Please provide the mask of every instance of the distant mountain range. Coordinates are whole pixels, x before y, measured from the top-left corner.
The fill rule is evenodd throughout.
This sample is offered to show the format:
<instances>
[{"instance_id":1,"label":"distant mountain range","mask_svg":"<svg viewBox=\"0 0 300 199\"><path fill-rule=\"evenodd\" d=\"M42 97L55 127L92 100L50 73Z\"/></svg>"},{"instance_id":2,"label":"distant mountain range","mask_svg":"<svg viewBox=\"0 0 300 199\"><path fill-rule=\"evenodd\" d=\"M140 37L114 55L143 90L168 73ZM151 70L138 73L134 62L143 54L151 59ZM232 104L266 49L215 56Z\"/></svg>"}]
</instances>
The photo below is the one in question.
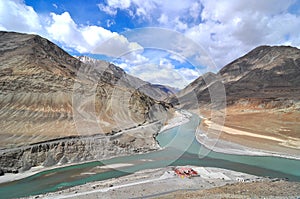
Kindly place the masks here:
<instances>
[{"instance_id":1,"label":"distant mountain range","mask_svg":"<svg viewBox=\"0 0 300 199\"><path fill-rule=\"evenodd\" d=\"M173 94L174 94L179 91L178 90L174 88L167 86L149 83L131 75L127 74L124 70L119 67L101 60L94 59L90 57L84 56L78 56L80 57L75 57L84 63L91 65L92 65L100 71L108 71L117 77L122 77L118 80L117 84L121 86L124 86L133 88L140 91L141 92L154 99L160 101L162 101Z\"/></svg>"}]
</instances>

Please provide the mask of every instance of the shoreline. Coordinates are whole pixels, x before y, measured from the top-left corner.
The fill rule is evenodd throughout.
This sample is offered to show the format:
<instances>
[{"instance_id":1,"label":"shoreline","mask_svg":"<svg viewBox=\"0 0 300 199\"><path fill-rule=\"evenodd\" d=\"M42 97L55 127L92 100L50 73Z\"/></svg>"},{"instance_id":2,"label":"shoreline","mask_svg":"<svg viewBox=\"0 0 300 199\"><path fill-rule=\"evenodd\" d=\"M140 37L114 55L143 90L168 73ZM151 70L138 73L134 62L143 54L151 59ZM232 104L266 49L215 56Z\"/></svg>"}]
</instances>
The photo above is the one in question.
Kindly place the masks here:
<instances>
[{"instance_id":1,"label":"shoreline","mask_svg":"<svg viewBox=\"0 0 300 199\"><path fill-rule=\"evenodd\" d=\"M198 130L195 135L196 140L202 145L209 150L219 153L235 155L259 156L266 156L284 158L289 159L300 160L300 156L288 155L269 151L260 149L258 149L251 147L244 146L240 144L223 140L221 139L212 139L207 137L204 130L198 131L200 130ZM198 116L201 117L203 122L210 127L210 125L219 126L217 130L227 128L226 130L228 130L232 129L235 131L240 131L240 130L227 127L223 127L219 125L213 123L209 121L206 120L208 119L202 116ZM216 146L217 144L221 145L220 147ZM254 133L250 133L246 135L249 135ZM200 138L203 137L204 141ZM228 133L231 134L236 134L234 133ZM213 146L208 146L211 145L211 142Z\"/></svg>"},{"instance_id":2,"label":"shoreline","mask_svg":"<svg viewBox=\"0 0 300 199\"><path fill-rule=\"evenodd\" d=\"M53 166L47 167L43 166L39 166L33 167L29 170L15 174L11 173L6 173L2 176L0 176L0 184L7 183L23 179L48 170L56 169L66 167L83 164L95 162L114 158L119 157L124 157L116 155L114 156L109 157L111 158L107 158L99 160L94 160L86 161L71 163L63 164L59 165L59 164ZM189 116L190 118L191 114L184 110L176 110L175 112L176 116L172 118L168 121L168 124L164 126L159 130L158 134L163 132L164 131L175 127L183 124L189 121ZM164 149L157 144L157 148L158 147L157 151L162 150L160 149ZM139 126L135 128L141 128L144 126ZM124 133L124 130L123 132L120 133ZM147 125L149 124L144 124ZM133 155L135 154L130 154Z\"/></svg>"},{"instance_id":3,"label":"shoreline","mask_svg":"<svg viewBox=\"0 0 300 199\"><path fill-rule=\"evenodd\" d=\"M187 165L185 166L179 166L175 168L189 167L198 172L199 176L190 178L183 178L175 174L173 170L174 167L170 167L139 171L124 177L114 178L96 182L92 182L82 185L77 186L54 192L37 195L41 197L49 199L60 198L111 198L117 198L121 195L125 198L132 198L151 197L151 195L164 194L167 192L173 192L182 189L193 190L203 190L241 182L259 182L268 179L264 177L260 177L235 171L225 169L210 167L200 167ZM36 196L26 197L29 198L34 198Z\"/></svg>"},{"instance_id":4,"label":"shoreline","mask_svg":"<svg viewBox=\"0 0 300 199\"><path fill-rule=\"evenodd\" d=\"M226 154L238 155L257 156L268 156L284 158L291 159L300 160L300 157L296 157L292 156L278 154L247 147L234 143L230 143L230 146L236 146L236 148L231 148L225 147L227 143L223 139L221 144L219 139L217 142L223 146L219 147L214 146L211 149L206 143L201 141L200 134L196 131L195 137L198 142L206 148L215 152ZM98 161L102 161L100 160L94 160L90 161L86 161L74 163L70 163L61 165L57 165L49 167L40 166L34 167L27 171L21 173L15 174L7 173L3 176L0 176L0 184L7 183L23 179L34 175L38 173L50 170L77 165L89 163ZM163 131L170 129L183 124L189 121L189 118L193 115L185 110L179 110L175 112L176 116L169 120L167 125L163 126L158 133L163 133ZM108 159L119 157L122 157L117 155L109 158ZM162 149L158 144L158 151ZM202 120L205 119L203 116L199 116ZM105 160L108 158L102 159L102 160ZM103 165L106 166L110 165Z\"/></svg>"},{"instance_id":5,"label":"shoreline","mask_svg":"<svg viewBox=\"0 0 300 199\"><path fill-rule=\"evenodd\" d=\"M164 133L162 132L168 130L177 126L179 126L188 122L189 122L189 118L193 115L192 114L185 110L176 110L175 112L175 116L170 119L167 124L162 127L158 133Z\"/></svg>"}]
</instances>

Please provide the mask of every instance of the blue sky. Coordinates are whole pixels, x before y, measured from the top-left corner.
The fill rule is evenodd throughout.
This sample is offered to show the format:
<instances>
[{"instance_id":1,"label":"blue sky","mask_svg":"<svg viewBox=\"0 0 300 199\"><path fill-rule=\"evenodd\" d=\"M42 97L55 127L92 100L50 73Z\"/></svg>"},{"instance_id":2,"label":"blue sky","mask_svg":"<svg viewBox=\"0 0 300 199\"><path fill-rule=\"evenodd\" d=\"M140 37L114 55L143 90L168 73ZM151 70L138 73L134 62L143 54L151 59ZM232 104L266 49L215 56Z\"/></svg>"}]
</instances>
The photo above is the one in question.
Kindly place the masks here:
<instances>
[{"instance_id":1,"label":"blue sky","mask_svg":"<svg viewBox=\"0 0 300 199\"><path fill-rule=\"evenodd\" d=\"M300 0L224 0L220 1L214 0L110 0L78 0L74 1L66 0L0 0L0 30L13 31L38 34L52 41L73 55L89 55L111 61L117 64L129 73L150 82L170 85L181 88L202 74L208 71L216 71L225 65L256 47L260 45L290 45L300 48ZM195 66L187 62L198 49L188 47L193 45L189 43L180 43L172 38L167 38L164 42L175 43L182 50L181 57L165 49L149 49L127 36L124 32L147 27L159 27L175 31L199 45L202 50L197 59L200 63ZM112 42L102 51L95 56L95 48L109 40ZM132 52L116 60L112 55L117 49L121 52Z\"/></svg>"}]
</instances>

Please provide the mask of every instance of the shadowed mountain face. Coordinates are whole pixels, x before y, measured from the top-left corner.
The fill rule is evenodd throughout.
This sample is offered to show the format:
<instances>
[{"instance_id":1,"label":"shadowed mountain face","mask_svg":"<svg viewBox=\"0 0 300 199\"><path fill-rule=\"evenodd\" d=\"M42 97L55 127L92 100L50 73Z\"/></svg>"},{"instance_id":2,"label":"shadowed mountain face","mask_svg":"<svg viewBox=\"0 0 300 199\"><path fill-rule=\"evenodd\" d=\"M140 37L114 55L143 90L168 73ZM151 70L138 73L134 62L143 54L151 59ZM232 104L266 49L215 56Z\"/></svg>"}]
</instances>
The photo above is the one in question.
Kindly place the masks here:
<instances>
[{"instance_id":1,"label":"shadowed mountain face","mask_svg":"<svg viewBox=\"0 0 300 199\"><path fill-rule=\"evenodd\" d=\"M0 148L8 148L70 136L82 136L109 133L136 126L143 123L158 120L165 116L168 105L157 101L144 94L133 86L142 81L129 76L121 69L106 62L100 62L96 65L104 70L94 69L95 65L85 64L71 56L51 42L39 36L7 32L0 32L0 128ZM165 95L162 91L159 95ZM137 83L130 82L137 81Z\"/></svg>"},{"instance_id":2,"label":"shadowed mountain face","mask_svg":"<svg viewBox=\"0 0 300 199\"><path fill-rule=\"evenodd\" d=\"M198 99L199 104L206 104L210 103L210 97L208 87L213 90L217 80L223 82L226 92L227 104L231 105L242 99L248 99L262 102L263 101L272 101L275 99L282 99L299 100L300 94L300 50L296 48L285 46L269 47L271 46L261 46L256 48L244 56L236 60L222 68L217 75L212 73L205 74L197 79L182 90L175 96L171 97L169 101L174 104L178 103L179 100L182 106L188 108L197 108L198 105L191 104L187 99L189 99L191 95L196 95Z\"/></svg>"}]
</instances>

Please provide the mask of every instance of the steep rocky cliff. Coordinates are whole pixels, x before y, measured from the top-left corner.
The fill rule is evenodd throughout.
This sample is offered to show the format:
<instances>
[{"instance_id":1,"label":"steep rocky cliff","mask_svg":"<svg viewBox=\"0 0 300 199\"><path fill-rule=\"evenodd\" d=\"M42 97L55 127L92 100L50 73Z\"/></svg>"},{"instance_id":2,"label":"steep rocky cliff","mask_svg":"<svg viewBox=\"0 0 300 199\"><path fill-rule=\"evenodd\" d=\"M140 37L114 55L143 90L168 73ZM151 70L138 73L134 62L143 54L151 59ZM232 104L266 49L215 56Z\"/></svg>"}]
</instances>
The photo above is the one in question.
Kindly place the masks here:
<instances>
[{"instance_id":1,"label":"steep rocky cliff","mask_svg":"<svg viewBox=\"0 0 300 199\"><path fill-rule=\"evenodd\" d=\"M39 36L1 31L0 36L0 147L0 168L6 171L16 171L43 164L47 161L55 163L62 162L68 154L74 154L66 159L67 162L74 161L75 153L80 161L85 154L78 155L79 151L89 152L92 148L96 148L104 154L101 158L106 157L110 154L125 154L118 149L118 143L123 143L123 148L130 148L126 151L135 152L143 147L143 151L152 150L156 144L153 137L158 132L159 127L166 117L169 105L155 100L127 84L120 84L121 80L126 75L123 70L116 73L111 71L119 69L113 65L104 62L98 66L106 69L99 71L94 65L86 64L71 56L51 42ZM155 126L145 130L139 129L138 133L147 133L145 137L134 138L134 134L123 134L114 142L105 136L114 134L118 132L122 133L124 129L130 129L144 124L151 124ZM92 139L96 135L102 137L103 142L94 145ZM50 140L56 140L55 144L46 144ZM27 147L36 143L42 143L35 147ZM97 155L91 155L86 159L94 159ZM89 141L82 141L80 137L84 137ZM60 139L67 139L67 141L60 141ZM51 150L56 152L47 154ZM44 158L49 155L50 159ZM69 145L74 147L66 147Z\"/></svg>"}]
</instances>

